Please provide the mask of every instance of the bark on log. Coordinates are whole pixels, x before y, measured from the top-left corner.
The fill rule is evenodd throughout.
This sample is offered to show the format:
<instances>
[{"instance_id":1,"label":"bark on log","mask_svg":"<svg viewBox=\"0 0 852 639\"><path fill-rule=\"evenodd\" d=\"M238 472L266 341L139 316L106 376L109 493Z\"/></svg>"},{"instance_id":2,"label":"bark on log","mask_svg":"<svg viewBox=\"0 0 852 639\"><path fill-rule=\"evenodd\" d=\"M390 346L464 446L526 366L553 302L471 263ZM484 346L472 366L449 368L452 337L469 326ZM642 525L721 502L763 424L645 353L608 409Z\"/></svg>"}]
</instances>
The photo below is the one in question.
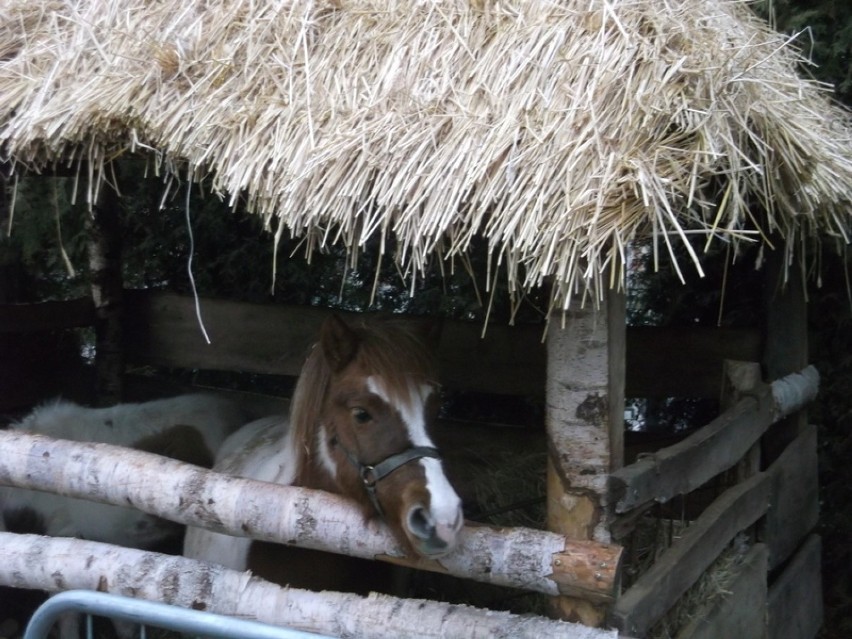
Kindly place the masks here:
<instances>
[{"instance_id":1,"label":"bark on log","mask_svg":"<svg viewBox=\"0 0 852 639\"><path fill-rule=\"evenodd\" d=\"M383 595L362 596L332 592L315 593L303 590L279 587L251 575L188 559L80 540L0 533L0 583L14 587L56 590L75 589L96 590L151 600L337 636L369 639L455 637L503 637L539 639L615 639L617 633L564 622L423 600L405 600Z\"/></svg>"},{"instance_id":2,"label":"bark on log","mask_svg":"<svg viewBox=\"0 0 852 639\"><path fill-rule=\"evenodd\" d=\"M458 550L437 561L405 559L405 553L383 525L365 526L362 512L349 501L329 493L226 476L163 457L103 444L63 441L19 431L0 431L0 483L134 508L183 524L198 526L227 534L295 545L371 559L379 559L499 585L521 588L551 595L564 594L581 595L596 601L612 601L621 563L621 547L592 541L574 541L556 533L520 528L465 527Z\"/></svg>"}]
</instances>

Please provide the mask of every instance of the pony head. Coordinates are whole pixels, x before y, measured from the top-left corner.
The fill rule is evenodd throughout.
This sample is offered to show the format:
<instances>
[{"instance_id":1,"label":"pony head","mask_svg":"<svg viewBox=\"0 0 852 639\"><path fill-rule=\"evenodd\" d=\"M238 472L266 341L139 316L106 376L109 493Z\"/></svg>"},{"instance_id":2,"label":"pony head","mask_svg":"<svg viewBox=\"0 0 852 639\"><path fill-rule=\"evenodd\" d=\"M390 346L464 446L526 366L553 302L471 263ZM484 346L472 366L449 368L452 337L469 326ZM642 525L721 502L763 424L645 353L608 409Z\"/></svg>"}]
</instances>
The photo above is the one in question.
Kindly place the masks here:
<instances>
[{"instance_id":1,"label":"pony head","mask_svg":"<svg viewBox=\"0 0 852 639\"><path fill-rule=\"evenodd\" d=\"M311 483L350 497L362 505L366 513L382 516L400 542L424 557L438 557L454 549L463 521L460 499L446 477L442 463L428 430L439 406L434 361L420 340L407 330L391 322L351 327L334 315L322 325L319 341L305 364L292 400L291 421L298 439L308 448L300 470L301 484ZM325 481L305 481L305 475L312 472L325 475Z\"/></svg>"}]
</instances>

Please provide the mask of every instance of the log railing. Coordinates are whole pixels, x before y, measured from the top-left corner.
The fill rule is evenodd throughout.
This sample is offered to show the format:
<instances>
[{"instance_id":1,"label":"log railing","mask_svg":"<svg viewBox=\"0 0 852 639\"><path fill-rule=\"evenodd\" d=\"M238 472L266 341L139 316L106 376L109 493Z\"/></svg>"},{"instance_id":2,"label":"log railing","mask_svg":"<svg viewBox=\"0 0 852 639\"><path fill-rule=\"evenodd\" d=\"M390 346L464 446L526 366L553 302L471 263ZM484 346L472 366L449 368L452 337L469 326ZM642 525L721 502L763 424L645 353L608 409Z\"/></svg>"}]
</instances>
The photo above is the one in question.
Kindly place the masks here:
<instances>
[{"instance_id":1,"label":"log railing","mask_svg":"<svg viewBox=\"0 0 852 639\"><path fill-rule=\"evenodd\" d=\"M628 635L642 637L701 576L738 534L763 519L763 539L768 549L768 568L775 566L788 557L813 528L817 518L817 501L812 493L816 483L816 433L813 426L802 433L768 469L756 473L728 489L715 499L685 531L630 588L619 597L609 614L609 623ZM610 478L615 501L614 512L624 515L654 502L665 502L677 495L687 494L714 477L738 464L770 426L803 407L816 396L819 380L816 368L809 367L757 389L702 429L675 445L661 450L613 473Z\"/></svg>"},{"instance_id":2,"label":"log railing","mask_svg":"<svg viewBox=\"0 0 852 639\"><path fill-rule=\"evenodd\" d=\"M582 596L594 601L612 602L618 585L622 547L590 541L575 541L555 533L525 528L494 528L486 526L465 526L458 549L438 561L409 558L385 528L367 529L362 511L347 499L326 492L227 476L157 455L104 444L64 441L20 431L0 431L0 484L45 491L110 504L132 507L177 522L233 535L380 560L489 583L549 594Z\"/></svg>"}]
</instances>

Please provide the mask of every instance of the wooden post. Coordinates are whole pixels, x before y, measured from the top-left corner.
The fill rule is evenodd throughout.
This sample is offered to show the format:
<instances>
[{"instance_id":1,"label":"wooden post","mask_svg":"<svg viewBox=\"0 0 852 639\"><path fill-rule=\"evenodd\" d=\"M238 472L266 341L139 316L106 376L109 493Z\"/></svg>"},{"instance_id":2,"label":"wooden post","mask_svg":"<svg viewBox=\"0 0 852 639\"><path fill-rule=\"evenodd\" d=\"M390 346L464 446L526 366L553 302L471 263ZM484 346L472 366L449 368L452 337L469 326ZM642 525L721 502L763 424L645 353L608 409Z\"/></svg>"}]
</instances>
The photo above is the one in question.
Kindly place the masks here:
<instances>
[{"instance_id":1,"label":"wooden post","mask_svg":"<svg viewBox=\"0 0 852 639\"><path fill-rule=\"evenodd\" d=\"M724 378L720 401L720 414L731 408L746 395L756 393L762 382L760 365L756 362L751 362L725 359L723 363ZM760 471L760 442L756 442L749 450L735 468L731 476L734 483L747 479Z\"/></svg>"},{"instance_id":2,"label":"wooden post","mask_svg":"<svg viewBox=\"0 0 852 639\"><path fill-rule=\"evenodd\" d=\"M98 405L112 405L122 401L125 357L122 323L122 305L123 285L121 249L120 197L109 185L103 184L100 200L93 208L89 217L89 259L91 288L96 317L95 324L96 340L95 357L96 379L95 397Z\"/></svg>"},{"instance_id":3,"label":"wooden post","mask_svg":"<svg viewBox=\"0 0 852 639\"><path fill-rule=\"evenodd\" d=\"M572 307L565 315L552 317L547 339L546 423L548 442L547 503L548 528L574 538L610 542L609 528L611 507L608 493L609 473L623 463L624 360L625 348L625 303L623 294L611 291L598 309ZM602 624L605 614L602 607L580 599L559 596L552 601L557 615L592 626Z\"/></svg>"},{"instance_id":4,"label":"wooden post","mask_svg":"<svg viewBox=\"0 0 852 639\"><path fill-rule=\"evenodd\" d=\"M793 552L802 534L814 525L818 517L818 482L815 431L808 435L808 421L806 409L801 409L774 425L762 439L763 467L774 464L777 489L773 501L774 510L765 523L761 532L770 549L770 569ZM803 368L808 362L807 308L804 278L800 262L792 259L786 250L776 250L770 254L767 263L765 297L766 337L763 362L768 380L774 380ZM822 608L820 547L818 541L800 549L800 556L807 558L800 566L795 558L780 576L770 576L769 637L814 637L822 619ZM791 587L791 576L798 585ZM787 458L795 459L791 465Z\"/></svg>"},{"instance_id":5,"label":"wooden post","mask_svg":"<svg viewBox=\"0 0 852 639\"><path fill-rule=\"evenodd\" d=\"M767 378L770 382L802 369L808 365L807 308L802 274L797 262L788 263L786 251L776 250L767 258L766 283L764 288L765 326L765 338L763 362ZM807 426L807 415L805 411L800 411L772 427L763 443L764 463L766 466L782 453L786 446L798 436Z\"/></svg>"}]
</instances>

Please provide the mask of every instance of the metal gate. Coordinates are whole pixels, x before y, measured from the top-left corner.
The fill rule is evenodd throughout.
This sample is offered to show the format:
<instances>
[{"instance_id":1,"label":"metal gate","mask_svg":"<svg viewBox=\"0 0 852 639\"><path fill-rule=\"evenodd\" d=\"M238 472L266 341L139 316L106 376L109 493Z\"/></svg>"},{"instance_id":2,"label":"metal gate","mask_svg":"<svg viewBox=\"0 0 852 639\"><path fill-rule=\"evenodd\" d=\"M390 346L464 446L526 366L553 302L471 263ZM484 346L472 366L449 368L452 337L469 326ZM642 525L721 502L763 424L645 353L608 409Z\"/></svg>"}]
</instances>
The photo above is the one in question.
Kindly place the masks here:
<instances>
[{"instance_id":1,"label":"metal gate","mask_svg":"<svg viewBox=\"0 0 852 639\"><path fill-rule=\"evenodd\" d=\"M335 639L328 636L195 610L149 601L98 592L79 590L60 593L48 599L33 615L22 639L46 639L50 629L63 614L73 612L86 615L87 639L93 639L92 625L94 615L141 625L140 636L144 639L146 627L155 627L192 635L222 639Z\"/></svg>"}]
</instances>

